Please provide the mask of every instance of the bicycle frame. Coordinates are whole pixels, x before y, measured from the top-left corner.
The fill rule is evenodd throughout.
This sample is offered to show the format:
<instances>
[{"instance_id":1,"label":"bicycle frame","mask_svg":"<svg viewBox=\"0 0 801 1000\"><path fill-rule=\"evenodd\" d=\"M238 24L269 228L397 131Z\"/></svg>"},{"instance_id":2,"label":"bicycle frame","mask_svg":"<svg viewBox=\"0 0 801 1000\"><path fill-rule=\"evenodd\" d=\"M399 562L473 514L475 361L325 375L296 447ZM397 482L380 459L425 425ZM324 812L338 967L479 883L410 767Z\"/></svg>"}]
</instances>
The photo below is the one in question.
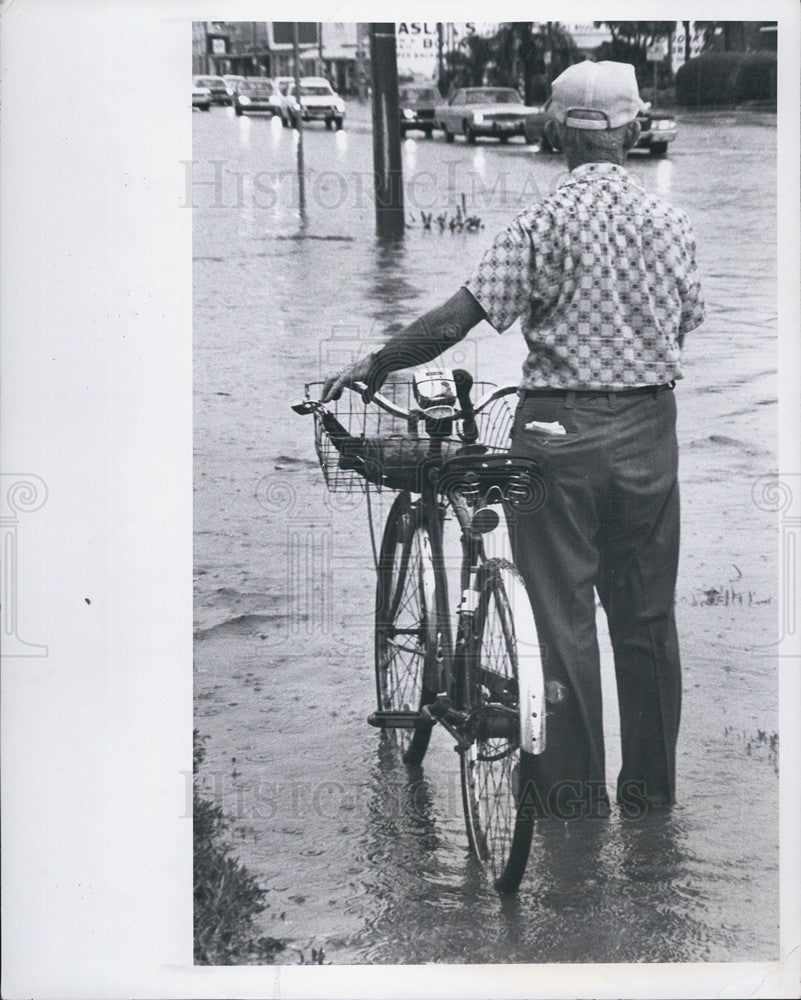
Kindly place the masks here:
<instances>
[{"instance_id":1,"label":"bicycle frame","mask_svg":"<svg viewBox=\"0 0 801 1000\"><path fill-rule=\"evenodd\" d=\"M438 693L436 702L422 710L421 724L437 722L451 734L460 750L467 749L476 738L518 736L521 749L536 756L545 750L545 694L540 671L529 669L530 662L524 659L519 662L518 718L510 718L500 711L493 711L490 718L477 720L464 713L467 679L480 658L480 642L473 625L478 605L477 577L481 563L485 560L483 534L473 528L474 512L457 488L450 488L442 501L440 492L435 487L424 490L419 500L431 539L434 580L427 588L427 599L431 598L437 614L438 654L435 663L427 664L424 683ZM443 503L454 511L461 533L462 557L460 571L461 594L456 610L457 622L455 641L451 641L451 611L445 596L445 588L435 577L444 577L445 571L442 525Z\"/></svg>"}]
</instances>

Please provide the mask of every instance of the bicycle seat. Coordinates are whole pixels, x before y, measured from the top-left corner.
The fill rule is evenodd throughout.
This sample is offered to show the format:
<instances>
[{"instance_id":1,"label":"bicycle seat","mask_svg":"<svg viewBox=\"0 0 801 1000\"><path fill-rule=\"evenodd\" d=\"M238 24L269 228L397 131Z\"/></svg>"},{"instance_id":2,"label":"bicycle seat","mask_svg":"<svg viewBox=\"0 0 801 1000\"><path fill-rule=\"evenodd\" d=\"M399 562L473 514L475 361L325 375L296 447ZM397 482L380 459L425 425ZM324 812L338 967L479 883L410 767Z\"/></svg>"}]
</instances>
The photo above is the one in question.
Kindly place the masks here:
<instances>
[{"instance_id":1,"label":"bicycle seat","mask_svg":"<svg viewBox=\"0 0 801 1000\"><path fill-rule=\"evenodd\" d=\"M513 456L506 453L479 455L458 455L448 459L444 462L437 478L437 488L441 491L477 492L484 499L493 488L499 489L504 499L513 507L533 511L542 506L546 493L540 462L521 456Z\"/></svg>"}]
</instances>

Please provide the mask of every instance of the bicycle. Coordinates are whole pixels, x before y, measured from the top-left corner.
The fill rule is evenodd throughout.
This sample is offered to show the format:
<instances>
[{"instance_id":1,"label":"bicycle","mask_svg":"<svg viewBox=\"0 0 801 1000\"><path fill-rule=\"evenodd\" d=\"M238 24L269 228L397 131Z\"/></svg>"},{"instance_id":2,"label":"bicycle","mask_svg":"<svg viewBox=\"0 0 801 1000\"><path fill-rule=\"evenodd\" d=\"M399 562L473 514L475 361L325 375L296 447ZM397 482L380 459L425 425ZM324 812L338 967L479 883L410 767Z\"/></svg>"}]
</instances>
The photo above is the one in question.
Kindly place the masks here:
<instances>
[{"instance_id":1,"label":"bicycle","mask_svg":"<svg viewBox=\"0 0 801 1000\"><path fill-rule=\"evenodd\" d=\"M498 892L516 892L524 874L532 838L535 809L529 794L533 758L546 748L546 690L535 623L522 576L507 558L486 558L484 538L501 523L496 508L500 504L509 524L516 511L536 509L545 497L537 462L508 452L511 411L505 398L517 388L483 385L484 394L476 404L471 401L472 377L467 371L428 370L416 374L413 381L394 382L364 404L365 385L355 384L346 402L324 404L312 398L320 383L306 385L306 399L292 408L298 413L315 415L315 446L329 490L336 492L364 489L369 499L371 488L396 490L376 556L375 669L378 708L367 721L397 739L407 765L419 765L423 761L435 724L453 736L459 756L463 805L470 848L491 873ZM447 516L457 520L461 541L460 598L452 628L442 530Z\"/></svg>"}]
</instances>

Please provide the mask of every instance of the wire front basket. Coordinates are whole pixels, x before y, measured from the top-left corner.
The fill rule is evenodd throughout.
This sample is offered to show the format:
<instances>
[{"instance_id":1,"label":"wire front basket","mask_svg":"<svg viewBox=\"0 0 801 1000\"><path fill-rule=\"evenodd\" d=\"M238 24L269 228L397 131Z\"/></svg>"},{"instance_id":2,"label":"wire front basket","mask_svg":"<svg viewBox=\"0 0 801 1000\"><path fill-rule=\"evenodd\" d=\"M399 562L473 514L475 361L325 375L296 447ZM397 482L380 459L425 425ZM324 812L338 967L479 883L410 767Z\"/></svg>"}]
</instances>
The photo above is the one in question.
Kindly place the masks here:
<instances>
[{"instance_id":1,"label":"wire front basket","mask_svg":"<svg viewBox=\"0 0 801 1000\"><path fill-rule=\"evenodd\" d=\"M430 450L430 439L426 433L424 420L407 420L390 414L374 403L365 404L358 393L346 389L340 399L326 405L333 420L315 412L315 446L328 490L333 493L365 492L370 482L378 489L419 489L420 469ZM506 396L493 401L476 416L479 444L487 452L498 453L507 451L514 413ZM412 382L408 380L391 380L384 384L380 394L401 408L416 410ZM443 439L441 453L444 460L453 457L465 448L465 443L456 436ZM475 382L471 396L475 402L497 387L491 383ZM320 398L323 383L311 383L306 386L306 398Z\"/></svg>"}]
</instances>

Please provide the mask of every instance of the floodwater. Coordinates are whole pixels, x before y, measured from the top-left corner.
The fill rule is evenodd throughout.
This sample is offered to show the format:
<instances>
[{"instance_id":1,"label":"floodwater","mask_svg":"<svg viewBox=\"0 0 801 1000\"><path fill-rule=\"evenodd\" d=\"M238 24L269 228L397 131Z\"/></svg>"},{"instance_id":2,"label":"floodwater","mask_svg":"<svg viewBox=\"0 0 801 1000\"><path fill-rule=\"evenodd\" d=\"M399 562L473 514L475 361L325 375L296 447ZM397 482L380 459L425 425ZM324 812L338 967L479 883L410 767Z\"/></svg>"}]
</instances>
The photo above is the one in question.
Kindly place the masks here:
<instances>
[{"instance_id":1,"label":"floodwater","mask_svg":"<svg viewBox=\"0 0 801 1000\"><path fill-rule=\"evenodd\" d=\"M371 619L375 583L365 497L326 493L314 453L311 421L289 411L304 385L339 367L456 290L497 228L558 181L564 164L523 145L406 140L403 157L410 228L401 248L376 244L371 197L371 137L365 123L334 134L314 125L305 132L307 224L300 225L294 176L296 136L268 119L237 119L227 108L194 115L195 561L196 726L208 739L203 788L229 814L234 849L269 893L259 929L289 946L278 960L295 963L314 945L333 963L661 962L767 960L778 956L778 764L776 643L777 637L777 504L758 479L776 471L776 121L770 114L734 113L680 115L680 134L668 159L630 158L629 169L644 184L687 210L695 224L708 309L707 323L687 337L684 380L678 385L684 541L677 596L685 688L678 761L678 804L668 816L539 825L519 895L500 900L469 853L461 812L457 757L446 734L436 731L422 771L409 771L365 718L374 707ZM486 381L515 382L524 356L523 340L513 329L501 338L483 324L451 357ZM604 656L609 784L619 763L612 671ZM482 221L478 231L451 231L449 223L464 195L465 210ZM380 516L391 496L373 498L373 515ZM432 229L423 228L420 212L433 213Z\"/></svg>"}]
</instances>

